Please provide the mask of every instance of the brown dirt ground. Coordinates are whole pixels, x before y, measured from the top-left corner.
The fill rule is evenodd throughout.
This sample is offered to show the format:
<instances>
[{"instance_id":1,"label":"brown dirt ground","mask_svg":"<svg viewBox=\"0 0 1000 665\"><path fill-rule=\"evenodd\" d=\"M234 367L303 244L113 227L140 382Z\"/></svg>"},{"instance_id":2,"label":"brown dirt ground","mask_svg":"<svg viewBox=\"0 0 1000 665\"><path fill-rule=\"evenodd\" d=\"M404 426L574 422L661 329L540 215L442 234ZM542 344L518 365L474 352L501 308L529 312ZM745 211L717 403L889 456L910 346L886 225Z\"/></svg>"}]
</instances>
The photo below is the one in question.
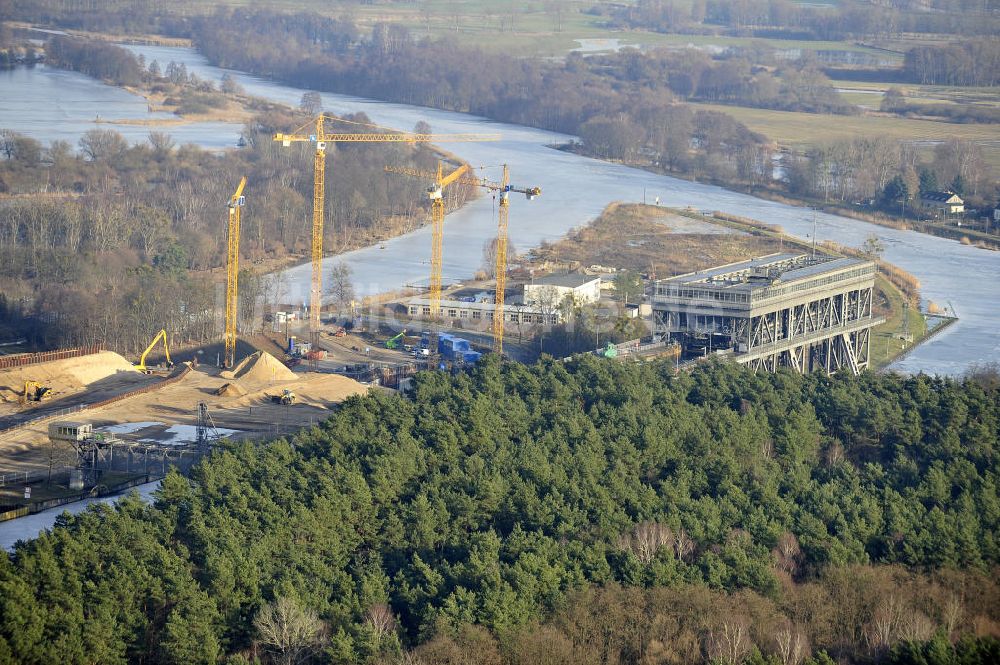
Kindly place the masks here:
<instances>
[{"instance_id":1,"label":"brown dirt ground","mask_svg":"<svg viewBox=\"0 0 1000 665\"><path fill-rule=\"evenodd\" d=\"M16 368L0 370L0 416L7 415L38 407L41 403L29 403L26 407L18 404L26 381L36 381L50 388L50 399L42 405L83 392L83 390L109 392L108 396L133 389L152 382L154 378L140 373L128 360L116 353L105 351L100 353L42 363Z\"/></svg>"},{"instance_id":2,"label":"brown dirt ground","mask_svg":"<svg viewBox=\"0 0 1000 665\"><path fill-rule=\"evenodd\" d=\"M538 261L576 262L585 267L595 264L646 273L653 271L658 279L782 251L781 242L738 232L708 233L687 232L692 228L692 220L660 207L638 204L611 203L599 217L583 228L573 231L559 241L535 251Z\"/></svg>"},{"instance_id":3,"label":"brown dirt ground","mask_svg":"<svg viewBox=\"0 0 1000 665\"><path fill-rule=\"evenodd\" d=\"M241 396L217 395L218 390L229 382L217 368L201 365L174 385L101 408L74 415L71 419L94 423L95 427L122 423L155 421L170 425L179 424L196 425L199 402L205 402L216 427L238 430L236 437L264 437L285 434L325 419L335 405L352 395L365 393L368 387L344 376L320 373L294 373L291 380L263 381L251 386L242 386L248 392ZM0 470L36 470L45 468L52 456L55 467L74 463L74 454L71 448L53 450L47 439L48 423L44 422L0 436ZM285 388L295 392L297 399L295 404L287 406L271 403L270 396L280 394Z\"/></svg>"}]
</instances>

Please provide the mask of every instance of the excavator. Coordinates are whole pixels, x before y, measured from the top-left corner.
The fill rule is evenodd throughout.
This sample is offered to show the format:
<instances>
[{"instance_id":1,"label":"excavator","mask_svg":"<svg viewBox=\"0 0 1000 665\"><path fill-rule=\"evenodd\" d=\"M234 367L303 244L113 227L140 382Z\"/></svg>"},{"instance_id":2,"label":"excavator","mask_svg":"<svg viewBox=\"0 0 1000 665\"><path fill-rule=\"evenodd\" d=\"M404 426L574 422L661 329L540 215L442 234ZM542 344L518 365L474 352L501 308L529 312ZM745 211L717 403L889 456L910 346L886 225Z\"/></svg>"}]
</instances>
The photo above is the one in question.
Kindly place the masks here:
<instances>
[{"instance_id":1,"label":"excavator","mask_svg":"<svg viewBox=\"0 0 1000 665\"><path fill-rule=\"evenodd\" d=\"M34 401L38 402L51 397L51 388L34 381L29 380L25 382L23 393L20 400L22 405L30 401Z\"/></svg>"},{"instance_id":2,"label":"excavator","mask_svg":"<svg viewBox=\"0 0 1000 665\"><path fill-rule=\"evenodd\" d=\"M385 342L385 347L388 349L397 349L401 340L406 336L406 331L404 328L400 333L393 337L389 339Z\"/></svg>"},{"instance_id":3,"label":"excavator","mask_svg":"<svg viewBox=\"0 0 1000 665\"><path fill-rule=\"evenodd\" d=\"M167 334L165 330L161 330L153 339L149 345L141 355L137 368L141 372L148 372L145 362L148 355L158 342L162 339L166 361L166 367L169 368L173 366L170 356L167 340Z\"/></svg>"}]
</instances>

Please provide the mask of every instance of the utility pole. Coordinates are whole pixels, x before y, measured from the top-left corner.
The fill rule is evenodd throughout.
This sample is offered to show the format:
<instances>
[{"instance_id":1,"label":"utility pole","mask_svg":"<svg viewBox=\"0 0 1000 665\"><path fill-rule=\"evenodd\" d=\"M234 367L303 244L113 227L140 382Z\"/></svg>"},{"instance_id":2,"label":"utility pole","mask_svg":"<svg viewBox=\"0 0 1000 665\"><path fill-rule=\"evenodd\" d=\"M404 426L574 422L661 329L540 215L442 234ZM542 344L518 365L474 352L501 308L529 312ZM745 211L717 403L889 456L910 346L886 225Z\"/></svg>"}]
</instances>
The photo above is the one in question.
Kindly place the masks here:
<instances>
[{"instance_id":1,"label":"utility pole","mask_svg":"<svg viewBox=\"0 0 1000 665\"><path fill-rule=\"evenodd\" d=\"M817 222L816 211L814 207L812 210L813 231L812 232L812 258L815 259L816 253L816 244Z\"/></svg>"}]
</instances>

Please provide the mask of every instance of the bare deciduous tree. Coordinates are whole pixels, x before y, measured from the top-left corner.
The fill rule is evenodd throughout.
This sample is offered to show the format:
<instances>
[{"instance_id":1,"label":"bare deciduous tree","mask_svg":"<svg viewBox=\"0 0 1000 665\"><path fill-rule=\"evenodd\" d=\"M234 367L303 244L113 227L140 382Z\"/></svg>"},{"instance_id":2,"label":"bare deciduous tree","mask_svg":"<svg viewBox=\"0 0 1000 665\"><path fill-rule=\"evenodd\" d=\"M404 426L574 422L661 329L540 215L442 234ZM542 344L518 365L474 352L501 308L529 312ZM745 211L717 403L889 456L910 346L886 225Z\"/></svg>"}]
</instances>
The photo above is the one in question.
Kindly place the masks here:
<instances>
[{"instance_id":1,"label":"bare deciduous tree","mask_svg":"<svg viewBox=\"0 0 1000 665\"><path fill-rule=\"evenodd\" d=\"M299 105L300 110L311 116L319 115L323 111L322 100L320 93L313 91L307 92L302 95Z\"/></svg>"},{"instance_id":2,"label":"bare deciduous tree","mask_svg":"<svg viewBox=\"0 0 1000 665\"><path fill-rule=\"evenodd\" d=\"M779 537L778 542L773 552L778 567L790 574L794 574L798 567L798 562L801 552L797 538L790 532L785 532Z\"/></svg>"},{"instance_id":3,"label":"bare deciduous tree","mask_svg":"<svg viewBox=\"0 0 1000 665\"><path fill-rule=\"evenodd\" d=\"M261 608L254 620L254 625L260 643L273 655L276 662L291 665L302 662L322 643L325 626L314 611L303 607L296 599L283 596Z\"/></svg>"},{"instance_id":4,"label":"bare deciduous tree","mask_svg":"<svg viewBox=\"0 0 1000 665\"><path fill-rule=\"evenodd\" d=\"M893 594L888 594L880 600L874 610L871 618L864 629L864 637L870 649L875 653L879 653L890 647L897 637L902 611L902 605L899 599Z\"/></svg>"},{"instance_id":5,"label":"bare deciduous tree","mask_svg":"<svg viewBox=\"0 0 1000 665\"><path fill-rule=\"evenodd\" d=\"M779 629L775 634L775 639L777 654L781 660L782 665L799 665L808 653L808 643L804 635L793 626L787 625Z\"/></svg>"},{"instance_id":6,"label":"bare deciduous tree","mask_svg":"<svg viewBox=\"0 0 1000 665\"><path fill-rule=\"evenodd\" d=\"M686 561L694 550L694 543L682 527L674 535L674 551L679 560Z\"/></svg>"},{"instance_id":7,"label":"bare deciduous tree","mask_svg":"<svg viewBox=\"0 0 1000 665\"><path fill-rule=\"evenodd\" d=\"M486 275L488 279L494 279L496 275L497 246L498 242L497 238L491 238L485 242L483 246L482 263L481 269ZM507 256L508 264L512 257L516 256L516 249L512 243L508 240L507 247Z\"/></svg>"},{"instance_id":8,"label":"bare deciduous tree","mask_svg":"<svg viewBox=\"0 0 1000 665\"><path fill-rule=\"evenodd\" d=\"M386 636L394 631L396 627L396 619L390 607L384 603L377 603L368 608L365 615L365 623L372 631L380 641Z\"/></svg>"},{"instance_id":9,"label":"bare deciduous tree","mask_svg":"<svg viewBox=\"0 0 1000 665\"><path fill-rule=\"evenodd\" d=\"M949 636L955 632L961 623L964 615L964 606L960 597L952 593L942 608L942 618L945 630Z\"/></svg>"},{"instance_id":10,"label":"bare deciduous tree","mask_svg":"<svg viewBox=\"0 0 1000 665\"><path fill-rule=\"evenodd\" d=\"M726 619L718 629L710 632L706 646L707 654L710 660L721 661L730 665L736 665L743 662L744 658L748 655L753 646L747 625L741 620L735 619Z\"/></svg>"},{"instance_id":11,"label":"bare deciduous tree","mask_svg":"<svg viewBox=\"0 0 1000 665\"><path fill-rule=\"evenodd\" d=\"M618 545L622 550L629 551L645 564L652 562L660 550L665 547L671 547L674 542L674 534L668 526L654 522L648 521L636 525L630 533L624 534L619 538Z\"/></svg>"},{"instance_id":12,"label":"bare deciduous tree","mask_svg":"<svg viewBox=\"0 0 1000 665\"><path fill-rule=\"evenodd\" d=\"M330 273L330 284L328 290L329 299L338 311L350 307L355 298L355 292L352 277L352 269L345 262L341 261L333 266Z\"/></svg>"}]
</instances>

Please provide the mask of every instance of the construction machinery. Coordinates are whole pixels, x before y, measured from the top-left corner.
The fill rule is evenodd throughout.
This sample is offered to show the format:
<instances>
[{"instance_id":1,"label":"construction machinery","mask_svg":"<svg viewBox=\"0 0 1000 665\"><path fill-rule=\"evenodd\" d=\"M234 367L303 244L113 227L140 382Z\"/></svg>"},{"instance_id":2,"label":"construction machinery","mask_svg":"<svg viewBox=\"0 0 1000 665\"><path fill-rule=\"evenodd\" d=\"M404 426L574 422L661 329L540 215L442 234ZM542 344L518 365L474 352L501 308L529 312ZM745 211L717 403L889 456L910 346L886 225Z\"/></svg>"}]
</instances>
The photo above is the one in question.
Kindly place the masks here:
<instances>
[{"instance_id":1,"label":"construction machinery","mask_svg":"<svg viewBox=\"0 0 1000 665\"><path fill-rule=\"evenodd\" d=\"M504 322L504 305L507 270L508 227L509 213L509 196L512 192L524 194L528 200L532 200L541 194L541 189L538 187L522 188L510 186L509 167L504 163L501 182L497 183L482 179L473 182L479 186L499 194L497 245L495 266L496 274L496 284L494 314L492 323L493 343L493 352L502 356L503 348Z\"/></svg>"},{"instance_id":2,"label":"construction machinery","mask_svg":"<svg viewBox=\"0 0 1000 665\"><path fill-rule=\"evenodd\" d=\"M375 133L327 133L324 126L327 120L349 124L386 129L365 123L359 123L321 114L308 124L315 124L315 133L302 133L308 125L299 128L291 133L276 133L272 139L287 147L294 142L310 142L315 145L314 162L314 182L312 244L312 264L309 329L314 339L320 327L320 314L322 303L322 274L326 147L329 142L394 142L411 143L485 141L499 140L499 134L420 134L390 131Z\"/></svg>"},{"instance_id":3,"label":"construction machinery","mask_svg":"<svg viewBox=\"0 0 1000 665\"><path fill-rule=\"evenodd\" d=\"M163 344L167 368L172 367L173 364L170 357L167 338L167 334L165 330L160 330L141 355L137 368L141 372L146 372L147 368L145 362L148 355L161 339Z\"/></svg>"},{"instance_id":4,"label":"construction machinery","mask_svg":"<svg viewBox=\"0 0 1000 665\"><path fill-rule=\"evenodd\" d=\"M401 340L406 336L406 331L405 329L395 336L389 339L385 343L385 347L388 349L397 349Z\"/></svg>"},{"instance_id":5,"label":"construction machinery","mask_svg":"<svg viewBox=\"0 0 1000 665\"><path fill-rule=\"evenodd\" d=\"M296 395L291 389L284 389L280 395L274 395L270 396L271 402L274 403L284 405L290 405L296 402Z\"/></svg>"},{"instance_id":6,"label":"construction machinery","mask_svg":"<svg viewBox=\"0 0 1000 665\"><path fill-rule=\"evenodd\" d=\"M504 299L506 286L509 207L509 196L511 192L524 194L529 201L541 194L541 187L524 188L510 186L509 167L503 164L502 178L499 183L469 175L468 168L461 167L446 177L442 178L442 167L439 162L437 174L396 167L386 167L385 171L426 178L435 177L434 185L427 190L433 200L432 213L436 214L434 206L440 198L440 191L445 186L454 182L480 187L499 194L498 232L497 237L495 306L492 326L493 338L493 351L502 355L504 324ZM435 315L435 306L440 311L440 299L441 241L438 236L440 227L443 236L443 201L439 207L440 223L435 217L434 244L432 248L431 299L431 313ZM435 264L434 248L437 248L437 263ZM435 283L437 288L435 296Z\"/></svg>"},{"instance_id":7,"label":"construction machinery","mask_svg":"<svg viewBox=\"0 0 1000 665\"><path fill-rule=\"evenodd\" d=\"M51 388L33 380L25 381L23 392L20 401L22 405L30 401L38 402L51 397Z\"/></svg>"},{"instance_id":8,"label":"construction machinery","mask_svg":"<svg viewBox=\"0 0 1000 665\"><path fill-rule=\"evenodd\" d=\"M224 367L231 368L235 365L237 333L238 299L239 247L241 219L241 210L245 203L243 192L247 182L246 177L242 177L237 189L228 202L227 280L224 339L225 343L225 354Z\"/></svg>"},{"instance_id":9,"label":"construction machinery","mask_svg":"<svg viewBox=\"0 0 1000 665\"><path fill-rule=\"evenodd\" d=\"M439 161L436 174L432 174L422 171L400 167L385 166L386 172L425 178L434 177L433 181L426 191L431 203L432 240L430 284L429 285L430 317L437 318L440 314L440 305L442 285L443 229L445 210L443 191L445 187L457 181L469 171L469 166L465 164L461 165L446 176L443 175L443 163Z\"/></svg>"}]
</instances>

